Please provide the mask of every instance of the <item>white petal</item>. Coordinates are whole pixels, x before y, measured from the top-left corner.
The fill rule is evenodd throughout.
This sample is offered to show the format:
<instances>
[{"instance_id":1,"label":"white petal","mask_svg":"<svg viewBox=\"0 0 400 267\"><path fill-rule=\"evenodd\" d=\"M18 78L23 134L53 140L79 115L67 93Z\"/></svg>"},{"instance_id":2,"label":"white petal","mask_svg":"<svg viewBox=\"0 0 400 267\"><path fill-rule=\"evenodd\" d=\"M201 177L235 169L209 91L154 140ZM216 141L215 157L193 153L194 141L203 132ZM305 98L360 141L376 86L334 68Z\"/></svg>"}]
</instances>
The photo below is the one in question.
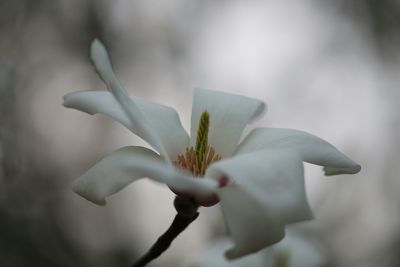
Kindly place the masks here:
<instances>
[{"instance_id":1,"label":"white petal","mask_svg":"<svg viewBox=\"0 0 400 267\"><path fill-rule=\"evenodd\" d=\"M191 145L194 146L196 141L196 134L201 113L206 110L210 113L210 126L208 140L210 145L223 157L228 157L232 155L238 143L244 128L250 121L262 113L265 109L265 103L256 99L246 97L222 92L200 89L195 89L194 93L191 122Z\"/></svg>"},{"instance_id":2,"label":"white petal","mask_svg":"<svg viewBox=\"0 0 400 267\"><path fill-rule=\"evenodd\" d=\"M181 125L178 115L174 109L162 105L147 101L138 97L131 97L132 101L138 108L146 119L150 126L158 135L170 158L173 159L179 154L183 152L189 143L189 139L188 135ZM91 114L102 113L120 122L134 133L138 135L145 140L146 136L139 130L137 125L132 122L121 107L120 105L110 93L106 91L81 91L68 94L64 96L64 106L82 111Z\"/></svg>"},{"instance_id":3,"label":"white petal","mask_svg":"<svg viewBox=\"0 0 400 267\"><path fill-rule=\"evenodd\" d=\"M102 43L96 39L92 42L91 49L91 58L96 70L107 86L107 87L121 106L122 110L124 111L131 122L136 128L136 134L144 139L162 155L167 162L169 162L168 154L156 130L152 128L148 120L136 104L129 96L122 86L119 80L118 80L113 72L108 54Z\"/></svg>"},{"instance_id":4,"label":"white petal","mask_svg":"<svg viewBox=\"0 0 400 267\"><path fill-rule=\"evenodd\" d=\"M284 226L258 202L248 194L247 194L236 185L230 185L221 190L218 194L221 202L221 206L229 232L234 242L234 247L226 252L226 257L229 259L233 259L252 253L256 252L267 246L271 245L281 240L284 235Z\"/></svg>"},{"instance_id":5,"label":"white petal","mask_svg":"<svg viewBox=\"0 0 400 267\"><path fill-rule=\"evenodd\" d=\"M240 154L251 152L256 150L269 149L280 149L292 151L298 153L303 161L318 165L325 166L324 170L326 175L343 174L355 174L361 170L361 166L345 155L332 145L322 139L308 133L298 130L274 128L259 128L253 130L242 142L235 153Z\"/></svg>"},{"instance_id":6,"label":"white petal","mask_svg":"<svg viewBox=\"0 0 400 267\"><path fill-rule=\"evenodd\" d=\"M124 147L114 152L100 161L75 181L73 185L73 191L90 201L100 205L106 205L105 198L119 191L131 183L141 178L146 177L158 182L163 183L182 191L189 192L196 196L207 196L215 194L216 182L209 179L195 179L191 176L187 176L168 165L154 152L148 149L141 147Z\"/></svg>"},{"instance_id":7,"label":"white petal","mask_svg":"<svg viewBox=\"0 0 400 267\"><path fill-rule=\"evenodd\" d=\"M273 251L269 249L263 250L258 253L253 254L233 261L228 260L223 256L223 252L231 246L231 242L228 240L213 240L212 246L206 250L206 252L198 257L197 261L193 264L189 265L191 267L274 267L274 256L272 253Z\"/></svg>"},{"instance_id":8,"label":"white petal","mask_svg":"<svg viewBox=\"0 0 400 267\"><path fill-rule=\"evenodd\" d=\"M254 252L279 241L283 236L285 224L310 219L312 216L305 193L302 161L295 154L277 150L278 151L260 151L239 156L218 162L207 169L206 176L216 179L226 175L232 183L217 192L221 202L222 209L235 244L234 248L227 255L232 258Z\"/></svg>"},{"instance_id":9,"label":"white petal","mask_svg":"<svg viewBox=\"0 0 400 267\"><path fill-rule=\"evenodd\" d=\"M275 254L287 254L289 262L289 266L300 267L316 267L325 266L326 262L326 256L323 250L323 246L316 241L312 239L308 239L297 231L293 229L288 229L285 238L280 242L274 246L272 248Z\"/></svg>"}]
</instances>

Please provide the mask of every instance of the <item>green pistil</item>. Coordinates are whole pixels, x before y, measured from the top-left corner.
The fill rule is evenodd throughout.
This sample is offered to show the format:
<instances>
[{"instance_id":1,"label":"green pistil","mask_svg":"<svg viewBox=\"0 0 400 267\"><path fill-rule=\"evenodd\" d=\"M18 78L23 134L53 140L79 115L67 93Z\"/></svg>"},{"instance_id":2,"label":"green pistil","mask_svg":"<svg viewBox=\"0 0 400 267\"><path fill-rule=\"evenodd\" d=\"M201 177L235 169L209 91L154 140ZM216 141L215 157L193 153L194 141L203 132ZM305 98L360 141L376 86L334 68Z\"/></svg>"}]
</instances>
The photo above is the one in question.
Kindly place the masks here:
<instances>
[{"instance_id":1,"label":"green pistil","mask_svg":"<svg viewBox=\"0 0 400 267\"><path fill-rule=\"evenodd\" d=\"M205 110L201 115L197 132L196 145L195 147L196 161L197 168L200 168L203 161L204 160L207 149L208 143L208 135L210 123L210 118L209 114L207 110Z\"/></svg>"}]
</instances>

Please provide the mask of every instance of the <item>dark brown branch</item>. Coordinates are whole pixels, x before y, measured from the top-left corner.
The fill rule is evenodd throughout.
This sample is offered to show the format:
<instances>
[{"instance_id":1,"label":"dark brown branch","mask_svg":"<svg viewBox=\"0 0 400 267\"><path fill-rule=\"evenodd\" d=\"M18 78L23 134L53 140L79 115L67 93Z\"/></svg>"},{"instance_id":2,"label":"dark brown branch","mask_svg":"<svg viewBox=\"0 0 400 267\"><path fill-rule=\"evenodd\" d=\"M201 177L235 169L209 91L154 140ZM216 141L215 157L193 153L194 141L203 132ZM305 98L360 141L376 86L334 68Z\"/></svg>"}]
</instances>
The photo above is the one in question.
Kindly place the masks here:
<instances>
[{"instance_id":1,"label":"dark brown branch","mask_svg":"<svg viewBox=\"0 0 400 267\"><path fill-rule=\"evenodd\" d=\"M164 252L168 249L174 239L183 231L197 218L199 214L197 211L198 205L190 199L180 197L176 197L174 204L176 209L178 213L175 217L171 225L165 233L159 237L154 245L150 248L148 252L138 259L138 261L131 266L133 267L142 267L158 257Z\"/></svg>"}]
</instances>

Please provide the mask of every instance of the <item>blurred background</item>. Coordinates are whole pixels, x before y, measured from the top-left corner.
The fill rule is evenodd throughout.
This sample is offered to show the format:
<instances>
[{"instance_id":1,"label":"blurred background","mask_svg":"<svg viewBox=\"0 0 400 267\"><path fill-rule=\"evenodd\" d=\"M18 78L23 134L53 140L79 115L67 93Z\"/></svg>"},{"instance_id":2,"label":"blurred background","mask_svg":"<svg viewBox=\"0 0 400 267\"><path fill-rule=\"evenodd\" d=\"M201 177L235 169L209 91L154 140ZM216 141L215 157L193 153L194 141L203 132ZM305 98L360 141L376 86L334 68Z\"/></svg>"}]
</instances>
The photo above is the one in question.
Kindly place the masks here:
<instances>
[{"instance_id":1,"label":"blurred background","mask_svg":"<svg viewBox=\"0 0 400 267\"><path fill-rule=\"evenodd\" d=\"M189 130L192 91L194 86L237 93L261 99L268 103L268 111L265 117L249 127L265 126L301 129L324 138L362 165L362 172L353 176L324 177L320 167L306 165L306 190L317 220L301 225L305 232L319 241L326 254L328 267L400 266L400 124L400 2L396 0L335 0L202 1L56 0L0 0L0 265L9 267L30 266L128 266L147 249L168 226L175 214L172 204L173 194L165 187L146 180L139 181L110 198L106 207L99 207L75 195L70 188L72 181L105 155L122 146L145 144L120 125L102 116L92 116L62 107L62 96L74 90L105 89L93 70L88 55L89 44L96 36L105 43L111 55L116 73L129 92L141 97L175 107L179 113L184 127ZM176 240L168 251L150 266L187 266L208 249L214 240L227 235L219 208L200 209L201 216Z\"/></svg>"}]
</instances>

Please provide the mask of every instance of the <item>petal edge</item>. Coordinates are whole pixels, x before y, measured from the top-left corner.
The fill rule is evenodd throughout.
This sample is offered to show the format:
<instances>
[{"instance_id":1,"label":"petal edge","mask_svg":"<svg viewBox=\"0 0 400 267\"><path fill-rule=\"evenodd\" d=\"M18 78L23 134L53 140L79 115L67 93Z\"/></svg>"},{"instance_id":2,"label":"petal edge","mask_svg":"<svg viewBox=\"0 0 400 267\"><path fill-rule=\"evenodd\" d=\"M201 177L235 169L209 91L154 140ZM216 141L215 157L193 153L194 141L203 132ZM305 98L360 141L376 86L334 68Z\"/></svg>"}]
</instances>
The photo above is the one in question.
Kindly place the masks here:
<instances>
[{"instance_id":1,"label":"petal edge","mask_svg":"<svg viewBox=\"0 0 400 267\"><path fill-rule=\"evenodd\" d=\"M161 157L151 150L141 147L123 147L110 154L97 163L73 183L73 191L95 204L102 205L106 205L106 197L118 192L131 183L141 178L147 177L156 182L163 183L183 191L191 192L194 196L207 196L215 193L217 186L216 182L209 179L194 179L177 170L164 162Z\"/></svg>"},{"instance_id":2,"label":"petal edge","mask_svg":"<svg viewBox=\"0 0 400 267\"><path fill-rule=\"evenodd\" d=\"M250 132L241 143L234 154L243 154L259 150L266 150L270 149L277 150L285 150L297 153L303 161L314 164L324 166L325 175L346 174L355 174L361 170L361 166L341 152L331 144L320 138L311 134L298 130L279 128L257 128Z\"/></svg>"},{"instance_id":3,"label":"petal edge","mask_svg":"<svg viewBox=\"0 0 400 267\"><path fill-rule=\"evenodd\" d=\"M166 106L151 102L141 98L130 96L131 99L142 113L148 123L154 131L158 133L159 137L171 160L175 159L178 154L182 153L188 145L190 138L182 126L177 113L174 109ZM118 121L134 133L146 141L146 136L138 128L136 124L133 124L120 105L109 91L78 91L64 95L64 107L73 108L87 113L92 115L98 113L108 116Z\"/></svg>"},{"instance_id":4,"label":"petal edge","mask_svg":"<svg viewBox=\"0 0 400 267\"><path fill-rule=\"evenodd\" d=\"M239 95L216 91L196 88L194 91L191 121L191 137L190 144L194 146L196 138L197 129L201 113L206 110L210 113L210 125L208 139L211 146L224 158L231 156L236 148L238 144L243 131L247 124L263 113L267 105L260 100Z\"/></svg>"}]
</instances>

